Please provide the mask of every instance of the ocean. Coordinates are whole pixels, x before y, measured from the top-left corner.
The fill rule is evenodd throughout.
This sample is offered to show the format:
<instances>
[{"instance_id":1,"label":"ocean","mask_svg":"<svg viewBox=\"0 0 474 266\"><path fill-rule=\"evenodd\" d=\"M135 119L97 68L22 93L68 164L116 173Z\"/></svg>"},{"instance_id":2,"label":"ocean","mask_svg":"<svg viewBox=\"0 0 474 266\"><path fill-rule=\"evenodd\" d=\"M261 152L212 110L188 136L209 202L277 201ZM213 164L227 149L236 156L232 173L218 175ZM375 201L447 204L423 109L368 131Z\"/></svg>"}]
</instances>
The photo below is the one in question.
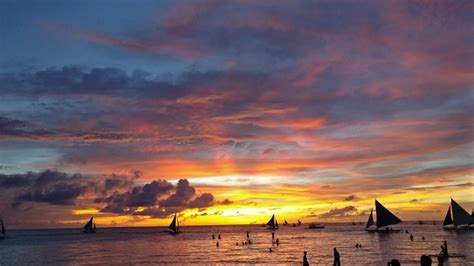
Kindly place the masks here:
<instances>
[{"instance_id":1,"label":"ocean","mask_svg":"<svg viewBox=\"0 0 474 266\"><path fill-rule=\"evenodd\" d=\"M128 228L98 228L97 234L85 234L78 229L24 230L8 231L8 237L0 241L0 265L87 265L174 264L178 265L201 264L275 264L302 265L303 251L308 251L308 259L311 265L332 265L334 246L339 250L342 265L386 265L391 259L396 258L404 265L419 265L420 256L424 254L431 255L438 254L443 241L447 240L450 254L464 255L465 257L450 258L445 265L474 265L474 231L444 231L439 222L435 225L429 224L402 223L397 227L410 232L414 237L413 242L404 231L390 234L370 233L364 231L364 225L340 224L327 224L325 229L308 229L306 224L297 227L281 226L275 233L275 238L279 239L280 246L272 245L271 231L259 225L225 226L196 226L182 227L182 234L170 235L163 232L164 227ZM241 245L246 239L246 231L250 232L251 245ZM217 248L216 243L218 234L222 235ZM362 248L355 248L356 243L362 244ZM212 241L212 234L217 238ZM433 257L434 266L437 258Z\"/></svg>"}]
</instances>

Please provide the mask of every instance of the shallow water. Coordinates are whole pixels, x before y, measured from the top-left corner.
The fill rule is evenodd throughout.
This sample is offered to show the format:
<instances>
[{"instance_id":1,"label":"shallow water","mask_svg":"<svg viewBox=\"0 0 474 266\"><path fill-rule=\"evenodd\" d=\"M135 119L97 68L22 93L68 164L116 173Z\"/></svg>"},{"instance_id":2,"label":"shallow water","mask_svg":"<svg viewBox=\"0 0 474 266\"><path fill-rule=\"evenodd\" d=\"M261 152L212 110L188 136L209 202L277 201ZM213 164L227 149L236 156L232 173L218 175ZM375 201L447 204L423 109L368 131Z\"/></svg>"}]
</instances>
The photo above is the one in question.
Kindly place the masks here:
<instances>
[{"instance_id":1,"label":"shallow water","mask_svg":"<svg viewBox=\"0 0 474 266\"><path fill-rule=\"evenodd\" d=\"M303 252L308 250L308 259L311 265L331 265L333 260L333 246L340 251L342 265L384 265L393 258L398 259L402 265L419 265L420 256L424 254L433 255L438 253L443 240L447 240L450 254L463 254L465 258L450 258L446 265L474 265L474 231L455 232L442 230L439 225L427 224L423 225L403 223L399 228L407 229L414 235L414 241L410 241L409 235L404 232L385 234L364 232L364 225L338 224L327 224L325 229L310 230L304 225L297 227L283 226L274 234L280 241L280 246L272 246L271 231L259 226L219 226L183 227L181 234L174 236L162 232L165 228L102 228L95 234L83 234L80 229L30 230L10 231L7 239L0 240L0 265L51 264L57 265L142 264L288 264L301 265ZM247 229L254 244L244 246L240 245L246 238ZM221 235L220 246L216 247L216 240L211 239L212 233ZM359 249L355 248L355 243L361 243L363 247ZM425 235L425 242L420 238ZM269 252L270 246L274 252ZM239 242L239 246L234 245Z\"/></svg>"}]
</instances>

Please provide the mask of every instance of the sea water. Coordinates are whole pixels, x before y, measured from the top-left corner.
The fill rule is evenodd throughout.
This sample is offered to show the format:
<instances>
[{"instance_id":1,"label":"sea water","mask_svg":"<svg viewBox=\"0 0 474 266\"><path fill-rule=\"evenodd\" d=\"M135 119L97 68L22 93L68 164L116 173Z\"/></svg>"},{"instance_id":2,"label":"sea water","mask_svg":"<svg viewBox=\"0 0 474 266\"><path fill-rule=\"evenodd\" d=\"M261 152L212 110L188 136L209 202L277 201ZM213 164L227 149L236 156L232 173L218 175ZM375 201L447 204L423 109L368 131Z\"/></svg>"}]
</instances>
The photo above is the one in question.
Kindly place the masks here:
<instances>
[{"instance_id":1,"label":"sea water","mask_svg":"<svg viewBox=\"0 0 474 266\"><path fill-rule=\"evenodd\" d=\"M42 264L65 265L85 265L176 264L180 265L199 264L278 264L301 265L304 251L308 251L308 259L311 265L332 265L334 246L339 250L342 265L385 265L392 259L398 259L402 265L419 265L421 255L437 255L443 242L447 240L450 254L464 255L465 257L449 258L447 265L474 265L474 231L443 231L439 222L435 225L427 224L404 223L396 227L404 230L397 233L369 233L364 230L364 225L340 224L327 224L325 229L308 229L306 225L296 226L281 226L275 233L275 239L279 239L279 247L272 243L272 231L258 225L228 226L197 226L181 227L182 233L177 235L171 235L163 232L166 228L158 227L136 228L98 228L97 234L85 234L78 229L30 230L9 231L6 239L0 240L0 265L38 265ZM246 231L250 233L251 245L241 245L246 239ZM362 244L362 248L355 248L356 243ZM435 266L437 264L436 258L432 257ZM410 233L415 238L410 241ZM218 240L220 247L215 247ZM213 233L216 239L212 239ZM221 239L217 239L220 233Z\"/></svg>"}]
</instances>

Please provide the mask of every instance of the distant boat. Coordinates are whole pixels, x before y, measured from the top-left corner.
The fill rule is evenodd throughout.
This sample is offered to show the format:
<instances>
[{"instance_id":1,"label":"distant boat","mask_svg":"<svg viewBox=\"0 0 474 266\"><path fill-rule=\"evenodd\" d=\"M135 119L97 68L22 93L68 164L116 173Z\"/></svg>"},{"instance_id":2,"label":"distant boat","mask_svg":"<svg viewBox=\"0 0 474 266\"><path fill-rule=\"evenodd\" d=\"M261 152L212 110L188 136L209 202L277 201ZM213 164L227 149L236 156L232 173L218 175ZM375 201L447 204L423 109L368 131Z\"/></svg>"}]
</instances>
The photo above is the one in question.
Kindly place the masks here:
<instances>
[{"instance_id":1,"label":"distant boat","mask_svg":"<svg viewBox=\"0 0 474 266\"><path fill-rule=\"evenodd\" d=\"M452 199L451 200L451 206L449 207L444 220L443 223L443 228L446 229L474 229L473 224L474 226L474 217L471 215L465 210L456 202ZM452 209L452 216L451 213L451 207Z\"/></svg>"},{"instance_id":2,"label":"distant boat","mask_svg":"<svg viewBox=\"0 0 474 266\"><path fill-rule=\"evenodd\" d=\"M325 226L321 224L317 223L312 223L307 227L310 229L321 229L325 228Z\"/></svg>"},{"instance_id":3,"label":"distant boat","mask_svg":"<svg viewBox=\"0 0 474 266\"><path fill-rule=\"evenodd\" d=\"M377 221L375 222L373 218L373 210L371 210L368 221L366 227L366 231L373 232L386 232L401 231L399 230L393 230L387 226L395 224L402 222L399 218L392 213L376 200L375 201L376 211L376 215Z\"/></svg>"},{"instance_id":4,"label":"distant boat","mask_svg":"<svg viewBox=\"0 0 474 266\"><path fill-rule=\"evenodd\" d=\"M1 216L0 218L1 226L1 230L0 239L4 239L6 236L6 234L4 226L3 218Z\"/></svg>"},{"instance_id":5,"label":"distant boat","mask_svg":"<svg viewBox=\"0 0 474 266\"><path fill-rule=\"evenodd\" d=\"M169 230L168 232L172 234L176 234L180 233L179 227L179 223L177 218L177 214L175 213L174 217L171 223L168 228Z\"/></svg>"},{"instance_id":6,"label":"distant boat","mask_svg":"<svg viewBox=\"0 0 474 266\"><path fill-rule=\"evenodd\" d=\"M354 222L352 222L352 225L356 225L356 223Z\"/></svg>"},{"instance_id":7,"label":"distant boat","mask_svg":"<svg viewBox=\"0 0 474 266\"><path fill-rule=\"evenodd\" d=\"M94 222L93 224L93 217L91 217L89 221L86 224L83 229L83 233L96 233L96 226Z\"/></svg>"},{"instance_id":8,"label":"distant boat","mask_svg":"<svg viewBox=\"0 0 474 266\"><path fill-rule=\"evenodd\" d=\"M278 223L276 219L274 213L271 218L267 223L268 228L271 229L278 229Z\"/></svg>"},{"instance_id":9,"label":"distant boat","mask_svg":"<svg viewBox=\"0 0 474 266\"><path fill-rule=\"evenodd\" d=\"M420 225L423 225L424 223L424 222L420 220L421 221L418 221L419 226Z\"/></svg>"},{"instance_id":10,"label":"distant boat","mask_svg":"<svg viewBox=\"0 0 474 266\"><path fill-rule=\"evenodd\" d=\"M284 220L284 225L287 226L290 224L286 221L288 220Z\"/></svg>"},{"instance_id":11,"label":"distant boat","mask_svg":"<svg viewBox=\"0 0 474 266\"><path fill-rule=\"evenodd\" d=\"M297 225L301 225L302 224L300 220L298 219Z\"/></svg>"}]
</instances>

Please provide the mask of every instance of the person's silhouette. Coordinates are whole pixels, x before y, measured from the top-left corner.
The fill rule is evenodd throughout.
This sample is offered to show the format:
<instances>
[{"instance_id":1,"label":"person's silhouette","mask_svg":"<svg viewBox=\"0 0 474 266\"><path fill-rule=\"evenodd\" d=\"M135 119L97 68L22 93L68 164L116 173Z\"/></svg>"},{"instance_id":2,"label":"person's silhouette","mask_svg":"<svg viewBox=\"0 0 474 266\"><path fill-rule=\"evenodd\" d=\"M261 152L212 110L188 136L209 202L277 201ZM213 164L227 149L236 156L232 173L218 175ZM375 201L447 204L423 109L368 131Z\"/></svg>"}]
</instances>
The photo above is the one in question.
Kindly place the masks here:
<instances>
[{"instance_id":1,"label":"person's silhouette","mask_svg":"<svg viewBox=\"0 0 474 266\"><path fill-rule=\"evenodd\" d=\"M218 237L219 241L221 239L221 235L219 233Z\"/></svg>"},{"instance_id":2,"label":"person's silhouette","mask_svg":"<svg viewBox=\"0 0 474 266\"><path fill-rule=\"evenodd\" d=\"M307 259L307 251L304 251L303 262L303 266L309 266L309 263Z\"/></svg>"},{"instance_id":3,"label":"person's silhouette","mask_svg":"<svg viewBox=\"0 0 474 266\"><path fill-rule=\"evenodd\" d=\"M396 259L392 259L391 261L386 264L389 266L400 266L400 262Z\"/></svg>"},{"instance_id":4,"label":"person's silhouette","mask_svg":"<svg viewBox=\"0 0 474 266\"><path fill-rule=\"evenodd\" d=\"M341 264L340 259L340 255L336 248L334 248L334 264L332 265L336 266L340 266Z\"/></svg>"},{"instance_id":5,"label":"person's silhouette","mask_svg":"<svg viewBox=\"0 0 474 266\"><path fill-rule=\"evenodd\" d=\"M420 265L423 266L431 266L432 264L432 260L429 256L425 255L422 255L420 261Z\"/></svg>"},{"instance_id":6,"label":"person's silhouette","mask_svg":"<svg viewBox=\"0 0 474 266\"><path fill-rule=\"evenodd\" d=\"M216 247L219 247L219 242L216 242Z\"/></svg>"},{"instance_id":7,"label":"person's silhouette","mask_svg":"<svg viewBox=\"0 0 474 266\"><path fill-rule=\"evenodd\" d=\"M410 240L413 241L413 236L414 235L410 234Z\"/></svg>"}]
</instances>

